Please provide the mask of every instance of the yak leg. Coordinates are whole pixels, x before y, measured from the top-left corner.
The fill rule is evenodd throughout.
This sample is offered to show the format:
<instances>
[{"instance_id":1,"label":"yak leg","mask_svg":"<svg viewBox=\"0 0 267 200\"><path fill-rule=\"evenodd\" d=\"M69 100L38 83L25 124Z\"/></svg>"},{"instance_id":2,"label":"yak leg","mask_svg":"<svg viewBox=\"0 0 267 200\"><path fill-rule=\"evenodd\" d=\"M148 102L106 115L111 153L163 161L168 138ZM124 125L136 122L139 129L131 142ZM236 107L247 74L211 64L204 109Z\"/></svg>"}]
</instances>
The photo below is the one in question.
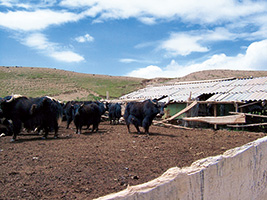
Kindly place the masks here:
<instances>
[{"instance_id":1,"label":"yak leg","mask_svg":"<svg viewBox=\"0 0 267 200\"><path fill-rule=\"evenodd\" d=\"M149 134L149 127L152 123L152 121L147 118L145 118L142 122L142 126L144 129L146 134Z\"/></svg>"},{"instance_id":2,"label":"yak leg","mask_svg":"<svg viewBox=\"0 0 267 200\"><path fill-rule=\"evenodd\" d=\"M129 117L129 116L126 117L125 115L124 118L127 126L128 132L128 133L132 133L130 131L130 122L128 121Z\"/></svg>"},{"instance_id":3,"label":"yak leg","mask_svg":"<svg viewBox=\"0 0 267 200\"><path fill-rule=\"evenodd\" d=\"M93 133L96 127L96 125L94 123L91 131L91 133Z\"/></svg>"},{"instance_id":4,"label":"yak leg","mask_svg":"<svg viewBox=\"0 0 267 200\"><path fill-rule=\"evenodd\" d=\"M139 127L140 125L139 121L135 116L131 115L128 117L129 122L133 124L135 127L138 133L140 134L140 130Z\"/></svg>"},{"instance_id":5,"label":"yak leg","mask_svg":"<svg viewBox=\"0 0 267 200\"><path fill-rule=\"evenodd\" d=\"M76 134L81 134L81 132L82 126L76 126Z\"/></svg>"},{"instance_id":6,"label":"yak leg","mask_svg":"<svg viewBox=\"0 0 267 200\"><path fill-rule=\"evenodd\" d=\"M138 133L140 134L140 130L138 125L134 124L135 127ZM131 133L130 128L130 124L127 124L128 133Z\"/></svg>"},{"instance_id":7,"label":"yak leg","mask_svg":"<svg viewBox=\"0 0 267 200\"><path fill-rule=\"evenodd\" d=\"M98 131L98 125L97 124L93 124L93 127L91 132L93 132L95 129L97 133Z\"/></svg>"},{"instance_id":8,"label":"yak leg","mask_svg":"<svg viewBox=\"0 0 267 200\"><path fill-rule=\"evenodd\" d=\"M47 127L44 127L45 134L43 138L43 139L47 139L47 138L49 131L49 127L45 126Z\"/></svg>"},{"instance_id":9,"label":"yak leg","mask_svg":"<svg viewBox=\"0 0 267 200\"><path fill-rule=\"evenodd\" d=\"M21 121L15 120L14 119L13 126L13 138L12 136L11 142L14 142L15 141L17 136L20 132L22 126Z\"/></svg>"},{"instance_id":10,"label":"yak leg","mask_svg":"<svg viewBox=\"0 0 267 200\"><path fill-rule=\"evenodd\" d=\"M54 138L58 138L58 133L59 127L57 123L54 128L55 130Z\"/></svg>"},{"instance_id":11,"label":"yak leg","mask_svg":"<svg viewBox=\"0 0 267 200\"><path fill-rule=\"evenodd\" d=\"M130 124L127 124L128 133L132 133L130 131Z\"/></svg>"},{"instance_id":12,"label":"yak leg","mask_svg":"<svg viewBox=\"0 0 267 200\"><path fill-rule=\"evenodd\" d=\"M139 135L141 133L138 125L135 125L135 127Z\"/></svg>"},{"instance_id":13,"label":"yak leg","mask_svg":"<svg viewBox=\"0 0 267 200\"><path fill-rule=\"evenodd\" d=\"M69 129L69 126L73 119L71 117L67 117L67 125L66 129Z\"/></svg>"}]
</instances>

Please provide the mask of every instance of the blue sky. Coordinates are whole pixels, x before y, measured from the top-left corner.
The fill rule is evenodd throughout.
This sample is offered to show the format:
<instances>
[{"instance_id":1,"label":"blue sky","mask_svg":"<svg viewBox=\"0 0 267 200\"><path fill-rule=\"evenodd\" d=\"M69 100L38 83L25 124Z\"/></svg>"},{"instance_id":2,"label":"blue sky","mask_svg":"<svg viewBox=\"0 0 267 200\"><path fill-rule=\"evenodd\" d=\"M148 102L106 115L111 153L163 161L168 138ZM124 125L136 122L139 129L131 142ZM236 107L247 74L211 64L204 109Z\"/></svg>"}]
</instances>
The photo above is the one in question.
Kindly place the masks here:
<instances>
[{"instance_id":1,"label":"blue sky","mask_svg":"<svg viewBox=\"0 0 267 200\"><path fill-rule=\"evenodd\" d=\"M120 76L130 76L146 78L163 77L180 77L196 71L212 69L255 70L267 70L267 0L144 0L0 0L0 66L19 66L55 68L84 73Z\"/></svg>"}]
</instances>

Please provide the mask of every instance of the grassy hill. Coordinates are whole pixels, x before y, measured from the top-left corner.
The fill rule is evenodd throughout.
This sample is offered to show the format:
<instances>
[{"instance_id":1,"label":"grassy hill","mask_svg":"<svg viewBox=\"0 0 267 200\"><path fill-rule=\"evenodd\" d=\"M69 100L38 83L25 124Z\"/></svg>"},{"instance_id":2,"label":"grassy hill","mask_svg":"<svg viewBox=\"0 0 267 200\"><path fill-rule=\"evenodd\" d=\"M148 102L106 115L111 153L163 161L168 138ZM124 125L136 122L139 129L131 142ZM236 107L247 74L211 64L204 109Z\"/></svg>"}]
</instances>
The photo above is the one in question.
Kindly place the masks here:
<instances>
[{"instance_id":1,"label":"grassy hill","mask_svg":"<svg viewBox=\"0 0 267 200\"><path fill-rule=\"evenodd\" d=\"M205 71L200 71L189 74L186 76L180 78L176 78L169 81L170 82L190 81L203 80L209 80L227 78L233 77L237 78L241 78L258 77L263 77L267 76L267 71L252 71L234 70L203 70Z\"/></svg>"},{"instance_id":2,"label":"grassy hill","mask_svg":"<svg viewBox=\"0 0 267 200\"><path fill-rule=\"evenodd\" d=\"M163 78L151 79L146 79L127 77L113 76L89 74L78 73L62 70L46 68L20 67L0 67L0 97L2 97L13 94L19 94L34 97L48 95L64 101L73 100L94 100L106 98L107 92L111 100L131 92L144 87L149 84L153 84L170 83L180 81L187 81L202 80L223 78L232 77L238 77L238 78L254 76L254 77L267 76L267 71L245 71L223 70L210 70L192 73L184 77L172 79Z\"/></svg>"},{"instance_id":3,"label":"grassy hill","mask_svg":"<svg viewBox=\"0 0 267 200\"><path fill-rule=\"evenodd\" d=\"M87 74L78 73L56 69L23 67L0 67L0 95L1 97L13 94L19 94L34 97L47 95L48 96L52 96L64 101L71 100L92 100L105 98L108 90L109 98L116 98L142 87L142 80L144 79L125 77L117 77L101 75Z\"/></svg>"}]
</instances>

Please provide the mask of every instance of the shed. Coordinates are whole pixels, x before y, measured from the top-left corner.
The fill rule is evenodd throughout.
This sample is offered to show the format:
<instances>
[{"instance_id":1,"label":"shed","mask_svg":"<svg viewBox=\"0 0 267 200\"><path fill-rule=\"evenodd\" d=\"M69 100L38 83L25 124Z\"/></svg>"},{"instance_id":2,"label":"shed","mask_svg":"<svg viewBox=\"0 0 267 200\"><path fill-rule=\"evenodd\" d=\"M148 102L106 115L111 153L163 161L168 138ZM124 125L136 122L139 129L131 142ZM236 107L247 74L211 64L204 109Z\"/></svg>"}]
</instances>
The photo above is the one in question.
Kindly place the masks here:
<instances>
[{"instance_id":1,"label":"shed","mask_svg":"<svg viewBox=\"0 0 267 200\"><path fill-rule=\"evenodd\" d=\"M266 103L267 97L267 77L251 77L242 79L234 78L230 78L210 80L179 82L154 86L148 86L146 87L120 97L120 100L126 101L150 99L159 98L165 95L167 97L160 101L168 102L165 118L169 118L182 111L193 102L197 103L189 109L174 118L179 124L179 122L186 126L205 126L210 126L211 123L216 129L218 124L221 126L236 127L250 127L250 129L262 127L261 130L266 131L264 126L267 121L265 117L267 114L267 107ZM241 124L229 123L226 122L221 124L216 122L216 120L222 120L217 117L214 123L206 122L203 117L212 117L227 116L235 114L241 115L240 114L245 112L246 119L245 123ZM252 113L255 116L251 116ZM259 124L256 127L255 124ZM204 119L204 124L202 123ZM252 123L255 125L250 125Z\"/></svg>"}]
</instances>

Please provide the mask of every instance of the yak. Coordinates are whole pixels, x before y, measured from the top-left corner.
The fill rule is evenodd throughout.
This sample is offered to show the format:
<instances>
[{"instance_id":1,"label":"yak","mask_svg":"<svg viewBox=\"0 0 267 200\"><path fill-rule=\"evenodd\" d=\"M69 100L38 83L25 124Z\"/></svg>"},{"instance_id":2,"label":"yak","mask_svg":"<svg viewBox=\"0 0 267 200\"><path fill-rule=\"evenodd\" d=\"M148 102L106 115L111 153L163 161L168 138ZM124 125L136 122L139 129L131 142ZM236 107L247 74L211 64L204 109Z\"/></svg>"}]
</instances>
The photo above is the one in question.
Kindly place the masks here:
<instances>
[{"instance_id":1,"label":"yak","mask_svg":"<svg viewBox=\"0 0 267 200\"><path fill-rule=\"evenodd\" d=\"M153 119L159 114L160 116L164 115L164 109L165 105L166 104L157 102L160 100L156 99L152 100L149 99L142 102L131 102L127 104L125 110L124 117L128 130L129 134L130 132L130 124L134 125L138 133L140 133L140 131L139 127L143 127L145 131L146 134L149 134L149 127L152 123Z\"/></svg>"},{"instance_id":2,"label":"yak","mask_svg":"<svg viewBox=\"0 0 267 200\"><path fill-rule=\"evenodd\" d=\"M59 102L49 97L45 97L29 98L25 96L17 95L8 96L3 99L1 103L1 107L3 115L6 119L12 120L13 128L13 136L12 141L15 141L17 136L20 132L23 124L25 128L29 130L33 130L37 128L44 130L45 132L44 138L48 137L48 133L52 128L55 132L55 137L56 139L59 127L59 123L61 122L63 113L63 109Z\"/></svg>"},{"instance_id":3,"label":"yak","mask_svg":"<svg viewBox=\"0 0 267 200\"><path fill-rule=\"evenodd\" d=\"M100 122L101 118L101 111L99 107L96 103L91 103L89 104L84 104L80 105L78 109L76 109L74 117L74 123L76 127L76 132L77 134L81 134L82 125L83 126L87 125L85 126L89 127L91 124L93 125L92 132L95 130L98 131L98 126Z\"/></svg>"},{"instance_id":4,"label":"yak","mask_svg":"<svg viewBox=\"0 0 267 200\"><path fill-rule=\"evenodd\" d=\"M110 123L110 124L114 124L119 123L119 119L121 118L121 105L118 103L113 103L111 104L108 105L108 110L109 114L108 112Z\"/></svg>"}]
</instances>

